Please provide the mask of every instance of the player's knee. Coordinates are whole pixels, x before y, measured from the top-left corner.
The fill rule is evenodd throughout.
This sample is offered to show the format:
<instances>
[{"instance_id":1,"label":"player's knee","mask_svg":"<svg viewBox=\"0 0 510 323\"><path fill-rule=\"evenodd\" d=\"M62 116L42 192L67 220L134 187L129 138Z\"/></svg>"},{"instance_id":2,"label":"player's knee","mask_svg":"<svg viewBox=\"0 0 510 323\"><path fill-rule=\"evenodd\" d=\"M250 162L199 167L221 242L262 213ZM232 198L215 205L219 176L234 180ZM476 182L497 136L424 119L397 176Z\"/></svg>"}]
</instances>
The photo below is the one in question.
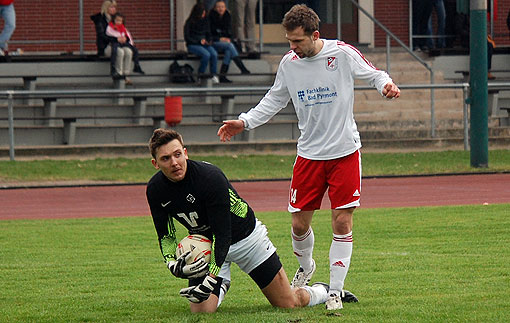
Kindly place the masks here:
<instances>
[{"instance_id":1,"label":"player's knee","mask_svg":"<svg viewBox=\"0 0 510 323\"><path fill-rule=\"evenodd\" d=\"M295 234L299 236L305 234L308 230L310 226L306 221L302 221L299 217L293 217L292 224L292 229L294 233Z\"/></svg>"},{"instance_id":2,"label":"player's knee","mask_svg":"<svg viewBox=\"0 0 510 323\"><path fill-rule=\"evenodd\" d=\"M297 307L297 299L296 301L295 295L293 295L294 297L283 298L276 300L271 301L271 305L275 307L284 308L293 308Z\"/></svg>"},{"instance_id":3,"label":"player's knee","mask_svg":"<svg viewBox=\"0 0 510 323\"><path fill-rule=\"evenodd\" d=\"M191 312L192 313L212 313L216 312L216 309L208 309L210 308L202 309L193 309L192 307Z\"/></svg>"},{"instance_id":4,"label":"player's knee","mask_svg":"<svg viewBox=\"0 0 510 323\"><path fill-rule=\"evenodd\" d=\"M289 308L304 307L308 305L310 298L308 293L305 289L300 288L296 289L292 289L292 292L286 297L282 297L275 300L271 301L271 305L275 307L284 308Z\"/></svg>"},{"instance_id":5,"label":"player's knee","mask_svg":"<svg viewBox=\"0 0 510 323\"><path fill-rule=\"evenodd\" d=\"M217 308L217 306L211 306L211 304L203 304L205 303L196 304L192 303L191 305L190 303L190 309L191 313L212 313L216 312Z\"/></svg>"}]
</instances>

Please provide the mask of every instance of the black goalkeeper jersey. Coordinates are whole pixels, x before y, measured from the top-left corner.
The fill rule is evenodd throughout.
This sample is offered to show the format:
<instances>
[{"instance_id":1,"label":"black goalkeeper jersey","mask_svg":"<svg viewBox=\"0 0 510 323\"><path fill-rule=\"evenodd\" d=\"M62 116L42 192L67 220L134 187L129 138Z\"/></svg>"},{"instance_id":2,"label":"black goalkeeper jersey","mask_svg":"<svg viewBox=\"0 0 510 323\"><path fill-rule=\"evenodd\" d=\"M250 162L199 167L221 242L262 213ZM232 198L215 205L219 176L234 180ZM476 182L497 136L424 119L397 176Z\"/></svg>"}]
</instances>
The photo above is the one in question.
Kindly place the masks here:
<instances>
[{"instance_id":1,"label":"black goalkeeper jersey","mask_svg":"<svg viewBox=\"0 0 510 323\"><path fill-rule=\"evenodd\" d=\"M219 168L209 163L187 160L187 170L184 179L178 182L172 182L160 171L155 174L148 183L146 193L162 253L165 260L175 259L177 241L173 219L184 225L190 234L202 234L213 241L211 260L209 268L210 272L217 275L231 245L247 237L253 230L255 226L255 218L253 210L239 195Z\"/></svg>"}]
</instances>

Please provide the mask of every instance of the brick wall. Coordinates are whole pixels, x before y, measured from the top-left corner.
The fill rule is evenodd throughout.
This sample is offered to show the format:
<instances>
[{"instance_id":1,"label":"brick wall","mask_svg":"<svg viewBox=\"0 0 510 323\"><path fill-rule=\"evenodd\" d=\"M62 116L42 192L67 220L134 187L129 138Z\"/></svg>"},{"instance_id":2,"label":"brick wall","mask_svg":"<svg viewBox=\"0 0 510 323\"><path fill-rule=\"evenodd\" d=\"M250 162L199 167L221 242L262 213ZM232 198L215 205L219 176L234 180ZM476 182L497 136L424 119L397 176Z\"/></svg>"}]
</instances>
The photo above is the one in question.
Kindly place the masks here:
<instances>
[{"instance_id":1,"label":"brick wall","mask_svg":"<svg viewBox=\"0 0 510 323\"><path fill-rule=\"evenodd\" d=\"M374 0L374 17L385 26L403 42L408 45L408 24L409 0L394 0L390 1L378 0ZM375 46L377 47L386 46L386 33L380 28L375 25ZM397 46L396 42L392 40L392 46Z\"/></svg>"},{"instance_id":2,"label":"brick wall","mask_svg":"<svg viewBox=\"0 0 510 323\"><path fill-rule=\"evenodd\" d=\"M28 51L47 51L66 52L79 50L79 0L62 1L58 0L15 0L14 4L17 14L17 27L11 39L13 41L52 41L52 43L37 44L23 43L11 43L10 47L11 51L18 47ZM170 5L168 0L154 0L132 1L118 0L118 8L126 17L126 24L135 39L170 39L170 17ZM408 22L409 0L395 0L389 1L375 0L374 10L376 18L400 38L404 43L408 44ZM86 51L95 51L95 33L93 24L89 16L99 11L103 0L83 0L84 20L84 38ZM506 46L510 45L509 33L506 24L506 19L510 6L510 1L503 1L499 0L497 13L498 17L495 23L496 44ZM141 50L170 50L169 42L162 42L136 43L137 47ZM376 26L375 37L376 46L386 46L385 33ZM179 6L181 2L174 0L175 6ZM392 41L392 45L396 47L396 42ZM3 25L3 19L0 24Z\"/></svg>"},{"instance_id":3,"label":"brick wall","mask_svg":"<svg viewBox=\"0 0 510 323\"><path fill-rule=\"evenodd\" d=\"M408 33L409 31L409 18L408 14L409 10L409 0L395 0L389 1L375 0L374 11L375 16L382 24L386 26L407 45L409 45ZM510 7L510 1L503 1L499 0L497 4L497 19L494 23L494 32L497 45L506 46L510 45L509 31L506 24L506 20ZM375 42L377 47L386 46L386 37L384 32L379 28L375 26ZM435 29L435 13L433 13L434 31ZM487 27L487 31L490 32L490 26L488 22ZM398 44L394 41L392 41L392 47ZM447 20L452 18L447 16Z\"/></svg>"},{"instance_id":4,"label":"brick wall","mask_svg":"<svg viewBox=\"0 0 510 323\"><path fill-rule=\"evenodd\" d=\"M53 44L44 44L10 43L10 51L19 47L26 51L49 51L66 52L79 50L79 0L73 0L64 1L59 0L14 0L17 20L17 27L10 41L53 41ZM120 1L118 2L118 11L123 13L126 17L126 26L132 34L135 40L140 39L170 39L170 18L169 20L170 5L168 0ZM95 31L93 22L88 18L93 14L99 12L103 0L83 0L83 6L84 50L89 51L95 51ZM167 50L171 49L168 41L164 43L136 43L137 47L142 50L162 49Z\"/></svg>"}]
</instances>

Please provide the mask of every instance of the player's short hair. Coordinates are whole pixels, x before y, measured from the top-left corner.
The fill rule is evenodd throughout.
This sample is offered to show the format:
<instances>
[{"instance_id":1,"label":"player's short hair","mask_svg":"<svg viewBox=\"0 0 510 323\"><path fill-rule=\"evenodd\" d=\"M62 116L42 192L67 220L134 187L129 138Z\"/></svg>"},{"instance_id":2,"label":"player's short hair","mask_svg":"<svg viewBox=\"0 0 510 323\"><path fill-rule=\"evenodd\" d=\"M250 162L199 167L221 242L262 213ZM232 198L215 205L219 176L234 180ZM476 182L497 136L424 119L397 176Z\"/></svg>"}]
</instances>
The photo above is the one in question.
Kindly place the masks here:
<instances>
[{"instance_id":1,"label":"player's short hair","mask_svg":"<svg viewBox=\"0 0 510 323\"><path fill-rule=\"evenodd\" d=\"M306 35L310 35L314 32L319 30L320 19L316 13L311 9L307 6L303 4L297 4L292 7L285 15L282 22L283 27L287 31L292 31L299 27L302 27Z\"/></svg>"},{"instance_id":2,"label":"player's short hair","mask_svg":"<svg viewBox=\"0 0 510 323\"><path fill-rule=\"evenodd\" d=\"M155 129L149 141L149 146L150 152L153 158L156 159L157 152L158 148L176 139L184 146L183 142L182 135L176 131L172 130L162 129L164 128Z\"/></svg>"}]
</instances>

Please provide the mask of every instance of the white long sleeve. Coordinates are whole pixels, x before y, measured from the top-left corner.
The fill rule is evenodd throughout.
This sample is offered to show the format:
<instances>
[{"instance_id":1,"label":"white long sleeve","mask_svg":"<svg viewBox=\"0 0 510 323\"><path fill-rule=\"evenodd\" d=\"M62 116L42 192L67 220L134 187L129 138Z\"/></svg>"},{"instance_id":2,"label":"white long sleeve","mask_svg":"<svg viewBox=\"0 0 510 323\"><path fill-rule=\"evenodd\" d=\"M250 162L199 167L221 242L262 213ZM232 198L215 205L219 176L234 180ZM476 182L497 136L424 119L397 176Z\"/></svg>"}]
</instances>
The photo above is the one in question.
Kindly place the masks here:
<instances>
[{"instance_id":1,"label":"white long sleeve","mask_svg":"<svg viewBox=\"0 0 510 323\"><path fill-rule=\"evenodd\" d=\"M292 99L298 119L298 124L301 134L298 140L297 151L298 155L308 159L321 160L333 159L349 155L361 147L360 136L353 116L354 94L354 79L362 79L382 93L385 84L392 81L386 72L377 69L354 47L336 40L322 40L324 44L320 52L313 57L300 59L292 50L284 56L280 64L274 84L258 105L253 108L246 113L242 113L239 118L246 121L249 130L266 123Z\"/></svg>"}]
</instances>

